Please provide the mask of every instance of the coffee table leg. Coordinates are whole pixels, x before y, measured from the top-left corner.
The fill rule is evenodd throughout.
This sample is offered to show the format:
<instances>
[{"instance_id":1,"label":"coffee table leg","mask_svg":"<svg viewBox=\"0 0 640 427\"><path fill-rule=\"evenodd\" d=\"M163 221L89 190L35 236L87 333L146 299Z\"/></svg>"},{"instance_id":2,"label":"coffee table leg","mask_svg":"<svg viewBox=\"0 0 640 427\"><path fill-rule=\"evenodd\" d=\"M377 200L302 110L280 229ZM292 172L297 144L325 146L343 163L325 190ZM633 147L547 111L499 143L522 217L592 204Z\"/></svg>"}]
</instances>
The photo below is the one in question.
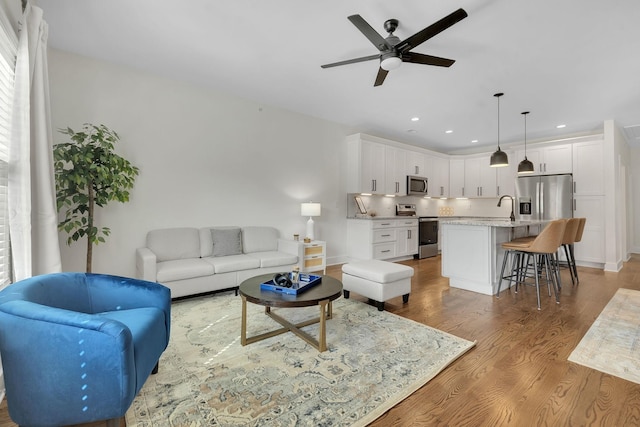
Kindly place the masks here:
<instances>
[{"instance_id":1,"label":"coffee table leg","mask_svg":"<svg viewBox=\"0 0 640 427\"><path fill-rule=\"evenodd\" d=\"M322 352L326 351L326 325L327 311L331 312L331 301L327 300L319 301L320 311L319 328L318 351ZM329 313L329 319L331 316Z\"/></svg>"},{"instance_id":2,"label":"coffee table leg","mask_svg":"<svg viewBox=\"0 0 640 427\"><path fill-rule=\"evenodd\" d=\"M247 298L243 295L241 296L242 302L242 307L241 328L241 345L244 346L247 344L246 341L247 314L246 299Z\"/></svg>"}]
</instances>

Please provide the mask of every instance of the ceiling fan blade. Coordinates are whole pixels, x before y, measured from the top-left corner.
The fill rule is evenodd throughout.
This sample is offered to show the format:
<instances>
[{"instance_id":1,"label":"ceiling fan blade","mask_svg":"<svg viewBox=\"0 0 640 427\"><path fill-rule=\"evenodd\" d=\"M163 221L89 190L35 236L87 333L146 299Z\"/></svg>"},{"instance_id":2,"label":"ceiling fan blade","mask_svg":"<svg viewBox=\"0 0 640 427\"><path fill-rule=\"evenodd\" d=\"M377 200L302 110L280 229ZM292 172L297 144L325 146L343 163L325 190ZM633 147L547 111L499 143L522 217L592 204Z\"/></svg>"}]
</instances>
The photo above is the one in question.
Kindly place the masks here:
<instances>
[{"instance_id":1,"label":"ceiling fan blade","mask_svg":"<svg viewBox=\"0 0 640 427\"><path fill-rule=\"evenodd\" d=\"M455 60L444 58L434 56L411 52L407 52L402 55L402 61L405 62L445 67L449 67L455 63Z\"/></svg>"},{"instance_id":2,"label":"ceiling fan blade","mask_svg":"<svg viewBox=\"0 0 640 427\"><path fill-rule=\"evenodd\" d=\"M349 21L351 21L372 43L378 50L383 51L391 49L393 47L388 45L387 41L366 22L361 16L356 14L348 17Z\"/></svg>"},{"instance_id":3,"label":"ceiling fan blade","mask_svg":"<svg viewBox=\"0 0 640 427\"><path fill-rule=\"evenodd\" d=\"M383 69L380 67L373 87L382 85L388 73L388 71Z\"/></svg>"},{"instance_id":4,"label":"ceiling fan blade","mask_svg":"<svg viewBox=\"0 0 640 427\"><path fill-rule=\"evenodd\" d=\"M396 48L399 52L404 53L416 47L422 43L438 34L468 16L466 12L461 8L427 27L396 45Z\"/></svg>"},{"instance_id":5,"label":"ceiling fan blade","mask_svg":"<svg viewBox=\"0 0 640 427\"><path fill-rule=\"evenodd\" d=\"M376 54L374 55L373 55L357 58L346 60L328 64L322 65L321 64L321 68L327 68L344 65L366 61L380 58L380 54Z\"/></svg>"}]
</instances>

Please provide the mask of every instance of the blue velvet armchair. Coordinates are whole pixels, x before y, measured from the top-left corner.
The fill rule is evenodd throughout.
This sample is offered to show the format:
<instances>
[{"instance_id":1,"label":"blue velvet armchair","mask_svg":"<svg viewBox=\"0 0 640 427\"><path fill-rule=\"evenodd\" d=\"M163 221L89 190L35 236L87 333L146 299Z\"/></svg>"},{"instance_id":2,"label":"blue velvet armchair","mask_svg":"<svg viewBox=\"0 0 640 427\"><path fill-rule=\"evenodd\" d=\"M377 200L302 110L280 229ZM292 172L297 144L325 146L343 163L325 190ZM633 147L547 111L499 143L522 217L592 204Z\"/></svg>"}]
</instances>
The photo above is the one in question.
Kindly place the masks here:
<instances>
[{"instance_id":1,"label":"blue velvet armchair","mask_svg":"<svg viewBox=\"0 0 640 427\"><path fill-rule=\"evenodd\" d=\"M157 283L115 276L85 273L57 273L30 278L8 286L0 292L0 352L4 373L8 410L13 421L23 426L56 426L118 419L123 416L150 374L156 370L159 359L169 342L171 297L169 289Z\"/></svg>"}]
</instances>

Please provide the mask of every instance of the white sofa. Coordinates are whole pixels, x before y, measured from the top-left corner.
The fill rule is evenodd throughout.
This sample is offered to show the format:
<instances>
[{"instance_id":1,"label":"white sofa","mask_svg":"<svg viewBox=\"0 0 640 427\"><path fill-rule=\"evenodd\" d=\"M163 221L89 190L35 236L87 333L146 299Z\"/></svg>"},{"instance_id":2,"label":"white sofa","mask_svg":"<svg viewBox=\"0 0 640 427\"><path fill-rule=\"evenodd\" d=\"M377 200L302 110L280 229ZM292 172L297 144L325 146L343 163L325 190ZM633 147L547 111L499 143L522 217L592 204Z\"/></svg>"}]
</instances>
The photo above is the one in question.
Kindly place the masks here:
<instances>
[{"instance_id":1,"label":"white sofa","mask_svg":"<svg viewBox=\"0 0 640 427\"><path fill-rule=\"evenodd\" d=\"M170 288L172 298L176 298L214 291L235 288L247 278L262 274L289 271L303 261L304 245L297 241L280 239L278 230L272 227L259 226L233 227L173 228L153 230L148 232L145 247L136 249L136 269L138 278L160 283Z\"/></svg>"}]
</instances>

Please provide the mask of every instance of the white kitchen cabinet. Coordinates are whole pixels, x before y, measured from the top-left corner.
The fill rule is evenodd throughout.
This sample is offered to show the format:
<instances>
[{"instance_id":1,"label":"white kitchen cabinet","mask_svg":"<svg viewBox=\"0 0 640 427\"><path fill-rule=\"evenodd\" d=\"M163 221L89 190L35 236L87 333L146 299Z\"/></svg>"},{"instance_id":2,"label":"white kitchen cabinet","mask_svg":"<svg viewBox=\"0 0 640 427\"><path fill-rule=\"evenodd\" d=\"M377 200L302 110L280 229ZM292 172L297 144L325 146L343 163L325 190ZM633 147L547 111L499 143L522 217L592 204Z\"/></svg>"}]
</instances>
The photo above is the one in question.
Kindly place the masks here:
<instances>
[{"instance_id":1,"label":"white kitchen cabinet","mask_svg":"<svg viewBox=\"0 0 640 427\"><path fill-rule=\"evenodd\" d=\"M405 169L406 175L409 175L425 177L427 173L425 163L425 154L413 151L406 151L406 167Z\"/></svg>"},{"instance_id":2,"label":"white kitchen cabinet","mask_svg":"<svg viewBox=\"0 0 640 427\"><path fill-rule=\"evenodd\" d=\"M458 198L465 197L465 163L464 159L450 159L449 164L449 196L454 198Z\"/></svg>"},{"instance_id":3,"label":"white kitchen cabinet","mask_svg":"<svg viewBox=\"0 0 640 427\"><path fill-rule=\"evenodd\" d=\"M496 168L489 167L490 161L490 156L467 158L464 160L465 164L465 196L472 198L484 198L497 197L497 187Z\"/></svg>"},{"instance_id":4,"label":"white kitchen cabinet","mask_svg":"<svg viewBox=\"0 0 640 427\"><path fill-rule=\"evenodd\" d=\"M573 144L573 170L574 196L591 195L604 195L604 163L603 140L592 141L577 143Z\"/></svg>"},{"instance_id":5,"label":"white kitchen cabinet","mask_svg":"<svg viewBox=\"0 0 640 427\"><path fill-rule=\"evenodd\" d=\"M449 159L434 156L430 156L431 158L430 164L432 172L428 174L429 180L429 196L434 197L449 197Z\"/></svg>"},{"instance_id":6,"label":"white kitchen cabinet","mask_svg":"<svg viewBox=\"0 0 640 427\"><path fill-rule=\"evenodd\" d=\"M574 199L574 217L578 218L582 217L586 218L585 226L582 238L580 242L574 245L576 263L583 265L602 268L605 262L605 223L604 196L576 196Z\"/></svg>"},{"instance_id":7,"label":"white kitchen cabinet","mask_svg":"<svg viewBox=\"0 0 640 427\"><path fill-rule=\"evenodd\" d=\"M572 144L563 144L561 145L556 145L540 147L532 146L528 146L526 152L527 158L534 164L534 174L549 174L572 173ZM523 149L516 152L517 164L525 158L525 151Z\"/></svg>"},{"instance_id":8,"label":"white kitchen cabinet","mask_svg":"<svg viewBox=\"0 0 640 427\"><path fill-rule=\"evenodd\" d=\"M393 194L398 196L402 196L406 195L406 175L405 171L406 165L406 150L394 147L387 146L385 150L385 194Z\"/></svg>"},{"instance_id":9,"label":"white kitchen cabinet","mask_svg":"<svg viewBox=\"0 0 640 427\"><path fill-rule=\"evenodd\" d=\"M355 193L384 194L385 190L385 151L386 145L369 141L360 137L356 137L347 141L348 161L349 166L348 173L348 193Z\"/></svg>"},{"instance_id":10,"label":"white kitchen cabinet","mask_svg":"<svg viewBox=\"0 0 640 427\"><path fill-rule=\"evenodd\" d=\"M404 220L388 219L347 219L347 249L349 258L362 260L377 259L384 260L411 256L418 253L418 218Z\"/></svg>"},{"instance_id":11,"label":"white kitchen cabinet","mask_svg":"<svg viewBox=\"0 0 640 427\"><path fill-rule=\"evenodd\" d=\"M403 220L396 220L397 229L396 230L396 257L411 256L418 253L418 219L407 219Z\"/></svg>"},{"instance_id":12,"label":"white kitchen cabinet","mask_svg":"<svg viewBox=\"0 0 640 427\"><path fill-rule=\"evenodd\" d=\"M517 166L523 159L515 159L515 153L509 153L509 166L494 168L496 171L497 189L496 196L499 197L506 195L515 196L515 180L517 177Z\"/></svg>"}]
</instances>

